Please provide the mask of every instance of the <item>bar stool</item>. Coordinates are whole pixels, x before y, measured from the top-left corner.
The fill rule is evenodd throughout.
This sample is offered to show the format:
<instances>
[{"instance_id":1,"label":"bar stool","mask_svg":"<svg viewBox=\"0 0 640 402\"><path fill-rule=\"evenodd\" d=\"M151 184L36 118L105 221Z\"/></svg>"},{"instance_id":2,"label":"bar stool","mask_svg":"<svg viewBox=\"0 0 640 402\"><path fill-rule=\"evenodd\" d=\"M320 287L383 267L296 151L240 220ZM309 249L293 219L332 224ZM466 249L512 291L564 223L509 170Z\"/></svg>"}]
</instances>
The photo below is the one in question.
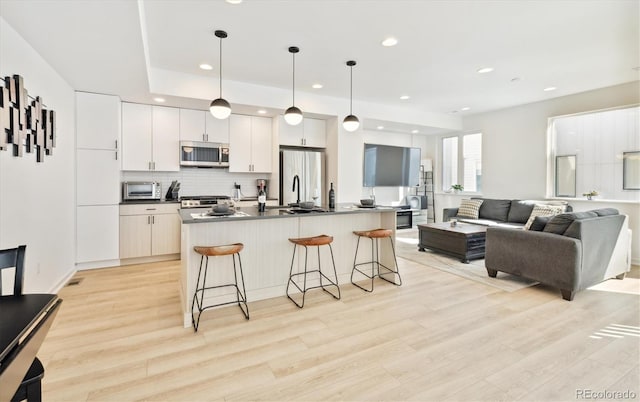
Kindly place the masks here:
<instances>
[{"instance_id":1,"label":"bar stool","mask_svg":"<svg viewBox=\"0 0 640 402\"><path fill-rule=\"evenodd\" d=\"M351 283L356 286L368 292L372 292L374 287L374 279L376 276L384 280L397 286L402 286L402 281L399 272L392 236L393 232L389 229L373 229L375 230L357 231L352 232L358 236L357 246L354 259L354 263L351 275ZM395 264L395 270L392 269L379 262L379 239L389 238ZM371 261L356 264L360 239L364 237L371 239ZM371 288L368 289L354 282L354 274L356 271L363 275L371 280ZM371 275L366 274L358 268L358 266L371 264ZM394 280L392 281L382 276L391 274L394 275ZM385 268L388 272L380 273L380 268ZM377 266L377 275L374 271L375 266ZM398 282L395 281L395 274L398 278Z\"/></svg>"},{"instance_id":2,"label":"bar stool","mask_svg":"<svg viewBox=\"0 0 640 402\"><path fill-rule=\"evenodd\" d=\"M198 246L194 247L194 251L201 255L201 259L197 282L192 303L192 323L194 326L194 331L197 332L200 318L203 311L207 309L224 305L237 303L247 320L249 319L249 312L247 304L246 290L244 282L240 252L244 246L241 242L236 244L212 246ZM225 256L230 254L233 260L234 276L234 283L207 287L206 282L209 258L211 256ZM237 300L233 301L205 306L203 304L204 294L205 290L220 288L235 287ZM238 286L238 276L236 262L236 255L238 261L242 291ZM202 284L200 286L200 279L203 269L203 263L206 257ZM193 311L196 304L198 309L197 320ZM198 293L200 293L200 298L198 301ZM241 305L244 304L244 309Z\"/></svg>"},{"instance_id":3,"label":"bar stool","mask_svg":"<svg viewBox=\"0 0 640 402\"><path fill-rule=\"evenodd\" d=\"M340 289L338 285L337 275L333 253L331 245L333 237L325 235L303 238L290 238L289 241L293 243L294 247L289 279L286 290L287 296L297 307L302 308L304 305L306 292L311 289L320 288L331 295L336 299L340 300ZM320 246L328 245L330 250L334 273L335 282L328 278L321 270L320 255ZM299 245L305 248L305 259L304 272L293 273L293 268L296 254L296 250ZM308 268L308 247L317 247L318 265L318 269L309 271ZM302 303L300 304L293 299L288 291L291 283L302 293ZM317 273L319 274L319 286L307 287L307 274ZM301 275L303 276L303 284L302 288L296 283L295 278ZM337 296L325 288L328 286L335 286L337 289ZM325 285L323 282L323 277L329 283Z\"/></svg>"}]
</instances>

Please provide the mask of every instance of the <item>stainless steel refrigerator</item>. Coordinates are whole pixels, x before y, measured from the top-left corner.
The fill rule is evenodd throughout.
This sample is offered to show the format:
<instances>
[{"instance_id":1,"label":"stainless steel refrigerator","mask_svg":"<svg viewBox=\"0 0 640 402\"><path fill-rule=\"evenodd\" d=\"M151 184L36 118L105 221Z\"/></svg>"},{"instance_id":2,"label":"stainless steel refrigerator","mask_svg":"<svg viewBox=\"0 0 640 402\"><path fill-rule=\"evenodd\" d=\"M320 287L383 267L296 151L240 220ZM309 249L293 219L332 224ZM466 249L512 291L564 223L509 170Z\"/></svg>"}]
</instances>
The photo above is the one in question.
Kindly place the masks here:
<instances>
[{"instance_id":1,"label":"stainless steel refrigerator","mask_svg":"<svg viewBox=\"0 0 640 402\"><path fill-rule=\"evenodd\" d=\"M291 149L282 148L280 151L280 188L279 196L281 205L287 205L291 203L295 203L298 199L298 180L293 179L297 176L299 179L299 202L312 201L318 206L324 205L326 199L324 179L325 177L325 156L323 151ZM294 192L294 181L296 181L296 187Z\"/></svg>"}]
</instances>

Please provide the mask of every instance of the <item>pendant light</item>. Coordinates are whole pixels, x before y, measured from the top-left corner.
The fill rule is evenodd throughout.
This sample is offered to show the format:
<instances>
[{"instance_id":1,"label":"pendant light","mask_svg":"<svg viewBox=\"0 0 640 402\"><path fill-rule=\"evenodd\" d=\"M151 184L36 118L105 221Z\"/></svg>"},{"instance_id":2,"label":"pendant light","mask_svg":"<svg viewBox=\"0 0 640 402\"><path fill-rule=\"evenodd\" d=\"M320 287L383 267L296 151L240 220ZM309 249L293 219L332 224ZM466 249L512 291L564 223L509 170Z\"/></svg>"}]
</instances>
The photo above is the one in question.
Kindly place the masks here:
<instances>
[{"instance_id":1,"label":"pendant light","mask_svg":"<svg viewBox=\"0 0 640 402\"><path fill-rule=\"evenodd\" d=\"M350 77L351 75L350 82L350 114L344 118L343 122L343 126L345 130L349 132L353 132L358 129L360 124L359 120L352 112L353 75L353 68L356 64L356 61L351 60L346 62L346 65L350 67L351 72Z\"/></svg>"},{"instance_id":2,"label":"pendant light","mask_svg":"<svg viewBox=\"0 0 640 402\"><path fill-rule=\"evenodd\" d=\"M297 125L302 122L303 118L302 111L295 106L295 54L299 52L299 48L292 46L287 50L292 54L293 62L293 105L286 110L284 116L285 121L290 125Z\"/></svg>"},{"instance_id":3,"label":"pendant light","mask_svg":"<svg viewBox=\"0 0 640 402\"><path fill-rule=\"evenodd\" d=\"M231 108L229 102L222 98L222 40L228 36L226 32L221 30L217 30L213 33L220 39L220 74L220 84L219 88L220 92L220 97L212 101L210 105L210 111L213 116L218 119L224 119L228 118L231 113Z\"/></svg>"}]
</instances>

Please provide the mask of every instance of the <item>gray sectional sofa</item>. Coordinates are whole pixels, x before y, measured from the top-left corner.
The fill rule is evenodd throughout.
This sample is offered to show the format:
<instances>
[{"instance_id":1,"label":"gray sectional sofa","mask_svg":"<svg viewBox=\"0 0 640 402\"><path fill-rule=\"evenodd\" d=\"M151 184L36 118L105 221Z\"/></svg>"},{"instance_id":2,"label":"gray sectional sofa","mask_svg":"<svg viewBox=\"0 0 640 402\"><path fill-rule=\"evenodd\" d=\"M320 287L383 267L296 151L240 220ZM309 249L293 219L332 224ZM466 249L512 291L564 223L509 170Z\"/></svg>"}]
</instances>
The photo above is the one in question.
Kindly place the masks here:
<instances>
[{"instance_id":1,"label":"gray sectional sofa","mask_svg":"<svg viewBox=\"0 0 640 402\"><path fill-rule=\"evenodd\" d=\"M610 278L622 279L630 269L630 249L631 235L628 225L628 216L619 214L615 209L610 208L584 212L564 213L545 219L547 224L535 225L542 230L516 230L498 227L487 228L486 237L485 266L490 277L496 277L498 271L525 277L559 289L564 300L572 300L577 292Z\"/></svg>"},{"instance_id":2,"label":"gray sectional sofa","mask_svg":"<svg viewBox=\"0 0 640 402\"><path fill-rule=\"evenodd\" d=\"M523 227L526 223L536 203L537 204L560 204L565 206L565 211L569 212L573 210L567 203L530 200L516 200L500 199L478 198L471 198L484 200L479 210L479 219L475 220L467 218L458 217L458 208L447 208L443 209L443 223L455 218L463 222L492 226L496 225L507 227Z\"/></svg>"}]
</instances>

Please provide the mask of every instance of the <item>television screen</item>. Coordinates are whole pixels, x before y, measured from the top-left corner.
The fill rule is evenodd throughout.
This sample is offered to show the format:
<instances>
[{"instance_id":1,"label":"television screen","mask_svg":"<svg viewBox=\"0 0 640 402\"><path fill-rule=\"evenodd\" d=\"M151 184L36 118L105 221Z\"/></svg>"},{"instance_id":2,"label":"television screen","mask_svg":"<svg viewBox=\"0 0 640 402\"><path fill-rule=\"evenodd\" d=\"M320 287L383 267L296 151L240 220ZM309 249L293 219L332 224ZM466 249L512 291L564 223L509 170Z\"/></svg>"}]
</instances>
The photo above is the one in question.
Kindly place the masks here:
<instances>
[{"instance_id":1,"label":"television screen","mask_svg":"<svg viewBox=\"0 0 640 402\"><path fill-rule=\"evenodd\" d=\"M419 176L421 156L421 152L420 148L413 148L383 145L377 144L364 144L363 173L363 186L368 187L410 187L419 185Z\"/></svg>"}]
</instances>

